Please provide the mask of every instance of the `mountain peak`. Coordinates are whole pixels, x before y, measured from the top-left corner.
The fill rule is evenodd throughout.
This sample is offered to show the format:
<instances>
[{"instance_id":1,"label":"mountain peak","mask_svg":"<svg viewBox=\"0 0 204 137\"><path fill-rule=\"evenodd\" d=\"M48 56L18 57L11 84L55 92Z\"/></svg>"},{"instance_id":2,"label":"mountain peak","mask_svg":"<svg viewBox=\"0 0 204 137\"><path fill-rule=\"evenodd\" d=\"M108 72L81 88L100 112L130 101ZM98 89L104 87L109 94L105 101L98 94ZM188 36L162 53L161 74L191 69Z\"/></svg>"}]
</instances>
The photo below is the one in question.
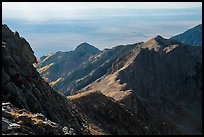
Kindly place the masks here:
<instances>
[{"instance_id":1,"label":"mountain peak","mask_svg":"<svg viewBox=\"0 0 204 137\"><path fill-rule=\"evenodd\" d=\"M156 39L163 39L163 37L159 35L157 35L153 38Z\"/></svg>"},{"instance_id":2,"label":"mountain peak","mask_svg":"<svg viewBox=\"0 0 204 137\"><path fill-rule=\"evenodd\" d=\"M84 50L88 50L101 51L99 49L85 42L83 43L82 43L76 47L75 51Z\"/></svg>"},{"instance_id":3,"label":"mountain peak","mask_svg":"<svg viewBox=\"0 0 204 137\"><path fill-rule=\"evenodd\" d=\"M91 47L95 47L85 42L84 42L82 43L81 44L77 46L75 50L80 49L78 48Z\"/></svg>"},{"instance_id":4,"label":"mountain peak","mask_svg":"<svg viewBox=\"0 0 204 137\"><path fill-rule=\"evenodd\" d=\"M156 36L148 41L144 43L143 47L142 45L143 48L154 49L155 51L159 51L157 50L162 49L171 45L172 45L172 42L170 40L166 39L159 35Z\"/></svg>"},{"instance_id":5,"label":"mountain peak","mask_svg":"<svg viewBox=\"0 0 204 137\"><path fill-rule=\"evenodd\" d=\"M155 43L156 41L157 44L162 43L165 41L166 41L168 40L159 35L158 35L148 41L150 43Z\"/></svg>"}]
</instances>

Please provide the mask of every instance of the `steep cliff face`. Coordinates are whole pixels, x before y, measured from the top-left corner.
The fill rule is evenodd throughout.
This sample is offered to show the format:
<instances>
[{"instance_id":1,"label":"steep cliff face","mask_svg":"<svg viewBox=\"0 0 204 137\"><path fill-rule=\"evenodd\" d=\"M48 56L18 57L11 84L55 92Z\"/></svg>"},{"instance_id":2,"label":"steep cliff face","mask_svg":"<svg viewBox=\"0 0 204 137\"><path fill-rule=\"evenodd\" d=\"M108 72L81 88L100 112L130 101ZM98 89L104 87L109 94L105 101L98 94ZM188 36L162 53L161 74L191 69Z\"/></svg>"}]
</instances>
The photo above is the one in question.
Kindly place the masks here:
<instances>
[{"instance_id":1,"label":"steep cliff face","mask_svg":"<svg viewBox=\"0 0 204 137\"><path fill-rule=\"evenodd\" d=\"M62 127L67 126L68 128L73 127L77 134L85 134L87 133L82 131L83 127L78 122L76 118L71 110L72 102L62 95L55 91L41 78L39 74L33 66L32 64L37 61L30 46L27 41L23 38L19 36L17 32L13 33L6 25L2 25L2 103L9 102L16 108L20 109L24 109L32 114L37 113L41 113L47 118L54 122L59 123Z\"/></svg>"},{"instance_id":2,"label":"steep cliff face","mask_svg":"<svg viewBox=\"0 0 204 137\"><path fill-rule=\"evenodd\" d=\"M51 115L47 112L53 111L53 115L49 116L51 117L59 122L62 122L64 117L56 116L58 115L55 109L62 109L62 111L69 112L68 108L60 107L61 104L56 102L64 102L60 101L61 95L53 91L48 85L48 84L43 81L39 74L32 65L36 60L36 59L30 46L23 38L19 37L18 33L13 33L6 25L2 25L2 39L4 44L2 46L2 86L3 90L2 92L3 98L1 99L5 102L10 102L16 106L20 108L24 108L32 112L42 112L47 115ZM59 106L54 107L53 103L54 104ZM48 104L52 102L53 104Z\"/></svg>"},{"instance_id":3,"label":"steep cliff face","mask_svg":"<svg viewBox=\"0 0 204 137\"><path fill-rule=\"evenodd\" d=\"M158 119L163 121L167 125L173 125L173 130L181 134L202 134L202 122L201 124L202 116L202 48L200 47L189 46L173 42L169 40L161 39L155 39L158 44L164 40L171 43L173 43L167 47L160 46L159 50L156 52L150 49L148 45L144 45L140 52L137 56L132 64L131 64L125 69L119 73L117 79L121 79L121 83L127 83L127 88L132 90L131 92L139 98L138 100L142 100L146 110L150 115L156 115L160 117L154 119ZM136 113L140 113L139 110L132 108L132 110L136 110ZM126 102L129 100L127 98L122 102Z\"/></svg>"},{"instance_id":4,"label":"steep cliff face","mask_svg":"<svg viewBox=\"0 0 204 137\"><path fill-rule=\"evenodd\" d=\"M100 91L105 95L110 97L126 105L133 113L137 115L144 125L146 125L149 130L152 134L202 134L202 76L202 47L186 45L172 40L165 39L160 36L158 36L142 44L141 46L134 49L125 58L119 59L113 64L112 69L104 76L81 90L80 92L88 92Z\"/></svg>"}]
</instances>

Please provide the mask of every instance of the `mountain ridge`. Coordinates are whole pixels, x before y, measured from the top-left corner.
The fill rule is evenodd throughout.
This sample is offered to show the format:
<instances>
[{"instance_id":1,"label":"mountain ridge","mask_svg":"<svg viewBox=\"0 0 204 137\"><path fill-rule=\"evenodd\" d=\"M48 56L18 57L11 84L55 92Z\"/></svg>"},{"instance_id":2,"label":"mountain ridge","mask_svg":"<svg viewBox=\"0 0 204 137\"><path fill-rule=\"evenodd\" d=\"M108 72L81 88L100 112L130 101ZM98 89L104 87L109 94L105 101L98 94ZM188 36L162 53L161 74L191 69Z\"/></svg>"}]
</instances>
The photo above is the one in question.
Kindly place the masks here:
<instances>
[{"instance_id":1,"label":"mountain ridge","mask_svg":"<svg viewBox=\"0 0 204 137\"><path fill-rule=\"evenodd\" d=\"M79 44L75 50L76 51L70 51L66 54L69 54L70 58L71 59L66 60L66 55L61 55L67 53L62 52L59 54L49 54L45 57L42 58L43 62L38 64L36 67L38 71L45 80L48 79L47 82L49 82L52 87L56 90L62 93L67 95L72 94L76 91L97 79L98 78L106 73L111 66L114 60L115 61L119 56L123 56L136 46L142 44L142 42L138 43L125 45L119 45L110 49L105 49L102 51L95 53L97 54L92 54L84 61L79 62L77 66L72 69L68 69L65 66L70 65L65 63L70 63L71 67L72 62L76 59L74 58L80 58L76 56L76 57L72 58L72 52L76 52L84 55L87 52L89 52L89 47L93 47L86 43ZM62 73L58 73L54 68L58 67L59 68L63 68L63 65L65 69L61 69ZM54 75L56 75L56 77L52 78L49 77ZM84 47L85 50L80 50ZM52 58L56 58L53 61ZM54 62L55 64L52 63Z\"/></svg>"},{"instance_id":2,"label":"mountain ridge","mask_svg":"<svg viewBox=\"0 0 204 137\"><path fill-rule=\"evenodd\" d=\"M80 44L75 50L66 52L58 52L50 54L47 55L40 58L38 64L36 64L36 67L38 71L45 80L50 83L52 82L56 82L58 79L62 79L72 71L83 64L85 62L93 55L100 52L100 50L95 47L90 45L86 43L87 44Z\"/></svg>"},{"instance_id":3,"label":"mountain ridge","mask_svg":"<svg viewBox=\"0 0 204 137\"><path fill-rule=\"evenodd\" d=\"M198 24L200 25L197 25L182 33L172 37L170 39L179 41L190 45L197 46L202 46L202 24Z\"/></svg>"},{"instance_id":4,"label":"mountain ridge","mask_svg":"<svg viewBox=\"0 0 204 137\"><path fill-rule=\"evenodd\" d=\"M202 51L201 47L195 46L191 46L172 40L165 39L160 37L163 42L163 48L160 43L155 43L155 38L151 39L140 46L132 50L127 57L119 60L112 65L112 71L79 91L76 95L77 96L83 93L90 92L99 91L106 96L110 97L119 102L127 106L132 112L137 114L143 122L147 124L150 131L155 132L155 134L202 134L201 128L202 126L200 121L201 117L201 111L202 79L200 74L202 73ZM178 126L182 124L182 128ZM186 121L187 118L190 122Z\"/></svg>"}]
</instances>

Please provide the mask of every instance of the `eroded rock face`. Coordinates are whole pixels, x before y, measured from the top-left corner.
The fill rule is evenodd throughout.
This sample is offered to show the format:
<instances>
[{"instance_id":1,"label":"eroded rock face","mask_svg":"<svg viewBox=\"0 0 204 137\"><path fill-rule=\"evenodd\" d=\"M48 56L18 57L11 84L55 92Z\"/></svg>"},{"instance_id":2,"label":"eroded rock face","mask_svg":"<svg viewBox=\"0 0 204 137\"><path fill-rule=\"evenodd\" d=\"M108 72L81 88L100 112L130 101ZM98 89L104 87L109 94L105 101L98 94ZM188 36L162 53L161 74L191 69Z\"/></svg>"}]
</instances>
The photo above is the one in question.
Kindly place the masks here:
<instances>
[{"instance_id":1,"label":"eroded rock face","mask_svg":"<svg viewBox=\"0 0 204 137\"><path fill-rule=\"evenodd\" d=\"M48 86L48 84L43 81L39 75L39 74L32 65L36 60L32 50L27 42L16 33L13 33L6 25L2 25L2 39L5 44L2 47L2 83L3 93L2 91L3 99L3 103L8 101L20 108L24 108L32 112L43 112L44 114L48 113L48 109L54 109L47 103L54 103L59 104L56 97L60 95L55 96L56 93Z\"/></svg>"},{"instance_id":2,"label":"eroded rock face","mask_svg":"<svg viewBox=\"0 0 204 137\"><path fill-rule=\"evenodd\" d=\"M131 64L125 69L119 73L118 77L121 81L121 83L127 83L127 88L132 90L132 92L137 98L135 101L139 102L145 106L146 114L154 116L153 120L163 121L166 125L166 127L170 126L172 131L168 131L164 130L167 134L201 134L202 132L202 67L202 51L201 47L190 46L182 44L177 43L176 47L171 50L169 44L169 52L166 52L165 48L161 48L157 51L150 49L146 48L142 49L135 59L133 63ZM141 114L149 121L150 126L152 123L151 118ZM138 114L143 111L137 110ZM127 97L124 102L128 101ZM154 124L156 128L157 124ZM166 40L170 42L172 41Z\"/></svg>"},{"instance_id":3,"label":"eroded rock face","mask_svg":"<svg viewBox=\"0 0 204 137\"><path fill-rule=\"evenodd\" d=\"M41 78L39 74L33 66L32 64L37 61L34 54L28 43L24 38L20 37L18 33L13 33L6 25L2 25L2 102L9 102L19 109L24 109L32 113L40 113L50 120L59 124L62 126L66 126L69 128L73 127L77 134L82 134L81 129L81 125L78 124L77 120L73 114L70 110L71 106L70 103L72 102L62 95L55 91Z\"/></svg>"},{"instance_id":4,"label":"eroded rock face","mask_svg":"<svg viewBox=\"0 0 204 137\"><path fill-rule=\"evenodd\" d=\"M160 128L155 120L165 123L166 129L160 131L160 133L167 134L202 134L202 122L201 124L202 116L202 51L201 47L191 46L174 42L176 41L167 40L163 39L154 39L158 44L159 48L155 52L155 48L150 49L151 43L145 44L133 62L127 68L120 72L117 78L121 80L121 83L127 83L127 88L132 90L132 92L136 98L128 97L122 101L127 103L132 98L132 103L137 102L136 104L142 104L136 108L137 113L145 119L144 121L157 128L156 130ZM159 45L165 42L162 41L166 41L165 43L172 43L167 46L161 46ZM145 112L141 111L141 105L143 109L145 108ZM136 109L132 107L132 111ZM156 122L157 124L153 123Z\"/></svg>"},{"instance_id":5,"label":"eroded rock face","mask_svg":"<svg viewBox=\"0 0 204 137\"><path fill-rule=\"evenodd\" d=\"M110 97L127 106L133 113L137 115L138 119L141 120L148 130L150 134L202 134L202 76L202 47L186 45L172 40L165 39L160 36L158 36L146 42L142 45L132 50L129 55L122 59L118 59L107 74L81 90L79 92L96 91L100 91L105 95Z\"/></svg>"}]
</instances>

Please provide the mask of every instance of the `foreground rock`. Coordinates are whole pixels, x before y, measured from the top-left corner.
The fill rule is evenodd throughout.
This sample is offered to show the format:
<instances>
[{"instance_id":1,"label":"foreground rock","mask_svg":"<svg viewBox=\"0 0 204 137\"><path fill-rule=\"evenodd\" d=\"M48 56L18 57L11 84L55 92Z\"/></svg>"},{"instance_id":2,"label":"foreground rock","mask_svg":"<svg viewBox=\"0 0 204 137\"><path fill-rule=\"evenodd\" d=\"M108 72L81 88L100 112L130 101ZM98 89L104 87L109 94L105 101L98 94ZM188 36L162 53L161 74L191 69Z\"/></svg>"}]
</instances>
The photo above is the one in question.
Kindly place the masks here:
<instances>
[{"instance_id":1,"label":"foreground rock","mask_svg":"<svg viewBox=\"0 0 204 137\"><path fill-rule=\"evenodd\" d=\"M77 133L72 132L73 129L70 128L68 132L68 128L65 126L63 127L56 123L49 120L42 114L41 113L33 114L24 109L20 109L16 108L11 104L8 102L6 103L2 103L2 135L74 135Z\"/></svg>"},{"instance_id":2,"label":"foreground rock","mask_svg":"<svg viewBox=\"0 0 204 137\"><path fill-rule=\"evenodd\" d=\"M54 91L40 76L33 65L36 61L34 54L28 42L24 38L20 37L17 32L12 32L6 25L2 25L2 103L10 102L13 106L19 109L24 109L34 115L35 114L40 113L53 122L60 124L61 128L66 126L68 131L72 128L76 134L88 134L88 129L86 132L84 127L77 121L82 117L76 117L73 112L72 107L72 102L64 96L59 93ZM15 122L15 120L10 120L11 123ZM42 134L47 134L44 130ZM30 133L36 133L32 131L31 131Z\"/></svg>"}]
</instances>

